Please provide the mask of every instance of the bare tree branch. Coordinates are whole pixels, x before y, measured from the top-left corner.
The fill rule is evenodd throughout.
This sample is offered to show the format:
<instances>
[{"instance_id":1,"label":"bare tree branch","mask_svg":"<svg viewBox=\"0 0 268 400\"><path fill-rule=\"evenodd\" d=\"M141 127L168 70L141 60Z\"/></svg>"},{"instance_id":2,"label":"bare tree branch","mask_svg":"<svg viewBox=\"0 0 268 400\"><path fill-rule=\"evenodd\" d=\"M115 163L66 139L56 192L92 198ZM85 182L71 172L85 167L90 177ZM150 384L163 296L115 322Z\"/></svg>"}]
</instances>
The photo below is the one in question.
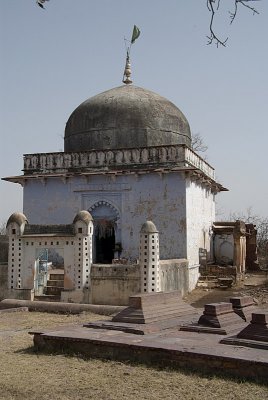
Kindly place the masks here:
<instances>
[{"instance_id":1,"label":"bare tree branch","mask_svg":"<svg viewBox=\"0 0 268 400\"><path fill-rule=\"evenodd\" d=\"M258 0L235 0L235 7L234 12L229 12L230 14L231 21L230 23L232 24L237 15L238 9L238 5L240 4L249 9L253 12L253 16L255 14L259 14L259 12L253 7L247 4L245 4L249 2L250 1L260 1Z\"/></svg>"},{"instance_id":2,"label":"bare tree branch","mask_svg":"<svg viewBox=\"0 0 268 400\"><path fill-rule=\"evenodd\" d=\"M211 13L209 29L210 29L210 36L207 36L208 40L208 45L215 43L217 47L222 46L226 47L226 43L228 39L228 37L224 40L220 39L216 33L215 32L214 27L214 23L215 15L219 9L221 1L222 0L207 0L207 7L210 13ZM259 14L259 13L256 9L256 8L249 4L247 4L258 1L260 0L234 0L234 10L233 12L229 11L231 22L230 21L231 25L237 16L238 10L238 6L241 5L247 8L253 12L253 16L255 14Z\"/></svg>"},{"instance_id":3,"label":"bare tree branch","mask_svg":"<svg viewBox=\"0 0 268 400\"><path fill-rule=\"evenodd\" d=\"M6 222L2 221L1 223L0 221L0 235L5 235L6 233Z\"/></svg>"},{"instance_id":4,"label":"bare tree branch","mask_svg":"<svg viewBox=\"0 0 268 400\"><path fill-rule=\"evenodd\" d=\"M204 142L203 138L201 136L199 133L194 133L196 134L192 134L192 149L197 152L201 152L203 153L207 151L208 147Z\"/></svg>"},{"instance_id":5,"label":"bare tree branch","mask_svg":"<svg viewBox=\"0 0 268 400\"><path fill-rule=\"evenodd\" d=\"M207 0L207 7L211 14L210 25L209 24L210 32L210 36L207 36L208 40L208 45L213 44L211 43L215 42L217 47L220 45L224 46L225 48L228 37L223 41L218 38L214 31L214 21L215 13L214 4L217 3L216 6L216 10L218 10L220 5L220 1L222 0Z\"/></svg>"}]
</instances>

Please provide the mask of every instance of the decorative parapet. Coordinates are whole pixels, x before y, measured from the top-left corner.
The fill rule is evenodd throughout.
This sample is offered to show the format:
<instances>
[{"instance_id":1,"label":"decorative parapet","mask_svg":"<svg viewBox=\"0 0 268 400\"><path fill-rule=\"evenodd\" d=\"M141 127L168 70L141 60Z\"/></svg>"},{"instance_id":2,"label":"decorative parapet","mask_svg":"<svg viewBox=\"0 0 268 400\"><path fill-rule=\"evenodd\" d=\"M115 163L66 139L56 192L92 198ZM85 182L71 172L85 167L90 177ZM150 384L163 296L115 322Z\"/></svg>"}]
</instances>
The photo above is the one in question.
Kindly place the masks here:
<instances>
[{"instance_id":1,"label":"decorative parapet","mask_svg":"<svg viewBox=\"0 0 268 400\"><path fill-rule=\"evenodd\" d=\"M193 166L199 169L209 177L213 179L215 179L215 170L203 159L197 155L194 151L187 147L184 147L185 155L185 162L189 164L191 166Z\"/></svg>"},{"instance_id":2,"label":"decorative parapet","mask_svg":"<svg viewBox=\"0 0 268 400\"><path fill-rule=\"evenodd\" d=\"M111 150L96 150L81 152L74 152L66 153L64 152L50 153L28 154L24 155L24 175L60 173L90 172L96 170L131 170L164 168L164 167L184 169L200 169L205 175L214 180L215 178L215 170L192 150L184 145L167 145L165 146L160 146Z\"/></svg>"}]
</instances>

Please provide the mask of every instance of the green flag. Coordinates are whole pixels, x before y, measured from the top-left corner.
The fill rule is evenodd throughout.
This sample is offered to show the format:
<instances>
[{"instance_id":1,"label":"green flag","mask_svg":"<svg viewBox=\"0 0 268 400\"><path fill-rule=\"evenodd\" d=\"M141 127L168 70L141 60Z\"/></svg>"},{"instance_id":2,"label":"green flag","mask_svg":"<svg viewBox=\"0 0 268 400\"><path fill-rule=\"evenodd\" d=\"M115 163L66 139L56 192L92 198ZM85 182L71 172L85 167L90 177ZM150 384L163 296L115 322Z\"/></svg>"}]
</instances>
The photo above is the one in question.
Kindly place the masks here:
<instances>
[{"instance_id":1,"label":"green flag","mask_svg":"<svg viewBox=\"0 0 268 400\"><path fill-rule=\"evenodd\" d=\"M140 32L139 28L135 25L134 24L133 30L131 42L132 45L139 36L140 36Z\"/></svg>"}]
</instances>

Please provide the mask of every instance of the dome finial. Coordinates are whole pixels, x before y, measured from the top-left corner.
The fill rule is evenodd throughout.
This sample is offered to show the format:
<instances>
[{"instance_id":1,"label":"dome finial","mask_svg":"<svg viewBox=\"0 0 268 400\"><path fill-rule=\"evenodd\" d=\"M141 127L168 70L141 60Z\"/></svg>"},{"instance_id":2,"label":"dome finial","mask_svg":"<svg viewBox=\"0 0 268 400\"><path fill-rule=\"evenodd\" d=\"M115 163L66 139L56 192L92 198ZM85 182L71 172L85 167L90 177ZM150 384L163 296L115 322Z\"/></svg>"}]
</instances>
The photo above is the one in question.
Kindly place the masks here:
<instances>
[{"instance_id":1,"label":"dome finial","mask_svg":"<svg viewBox=\"0 0 268 400\"><path fill-rule=\"evenodd\" d=\"M123 83L127 84L131 84L132 83L131 76L131 67L129 55L129 50L128 48L127 52L125 68L123 78Z\"/></svg>"},{"instance_id":2,"label":"dome finial","mask_svg":"<svg viewBox=\"0 0 268 400\"><path fill-rule=\"evenodd\" d=\"M126 60L125 68L123 78L123 83L127 84L131 84L132 82L131 77L131 73L130 54L131 46L140 35L140 29L135 25L134 24L131 41L128 41L125 37L125 44L127 53ZM129 44L129 46L126 45L127 41Z\"/></svg>"}]
</instances>

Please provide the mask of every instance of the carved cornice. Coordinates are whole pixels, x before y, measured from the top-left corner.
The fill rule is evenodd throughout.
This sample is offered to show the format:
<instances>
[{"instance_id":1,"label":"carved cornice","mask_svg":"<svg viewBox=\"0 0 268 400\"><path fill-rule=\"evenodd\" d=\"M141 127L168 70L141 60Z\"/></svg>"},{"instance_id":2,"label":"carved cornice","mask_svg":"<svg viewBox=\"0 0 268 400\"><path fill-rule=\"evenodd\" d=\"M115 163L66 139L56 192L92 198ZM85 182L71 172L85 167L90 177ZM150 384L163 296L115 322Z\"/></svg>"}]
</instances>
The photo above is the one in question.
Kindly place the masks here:
<instances>
[{"instance_id":1,"label":"carved cornice","mask_svg":"<svg viewBox=\"0 0 268 400\"><path fill-rule=\"evenodd\" d=\"M110 150L100 150L83 152L63 153L65 152L51 153L29 154L24 155L24 175L62 173L83 173L89 171L108 171L125 170L129 172L144 169L169 168L173 167L178 169L194 167L199 169L208 176L213 179L215 178L215 173L213 168L193 151L185 145L170 145L166 146L160 146Z\"/></svg>"},{"instance_id":2,"label":"carved cornice","mask_svg":"<svg viewBox=\"0 0 268 400\"><path fill-rule=\"evenodd\" d=\"M162 177L168 173L181 173L190 174L192 180L197 180L213 188L215 192L227 190L215 181L215 171L210 165L191 149L184 145L166 145L164 146L145 147L111 150L96 150L81 152L65 153L67 152L29 154L24 155L24 175L4 178L2 179L9 181L22 184L29 179L35 179L40 180L44 184L46 178L60 178L66 183L68 179L74 176L83 176L88 183L91 175L109 175L114 182L117 176L134 174L137 180L141 174L156 173Z\"/></svg>"}]
</instances>

